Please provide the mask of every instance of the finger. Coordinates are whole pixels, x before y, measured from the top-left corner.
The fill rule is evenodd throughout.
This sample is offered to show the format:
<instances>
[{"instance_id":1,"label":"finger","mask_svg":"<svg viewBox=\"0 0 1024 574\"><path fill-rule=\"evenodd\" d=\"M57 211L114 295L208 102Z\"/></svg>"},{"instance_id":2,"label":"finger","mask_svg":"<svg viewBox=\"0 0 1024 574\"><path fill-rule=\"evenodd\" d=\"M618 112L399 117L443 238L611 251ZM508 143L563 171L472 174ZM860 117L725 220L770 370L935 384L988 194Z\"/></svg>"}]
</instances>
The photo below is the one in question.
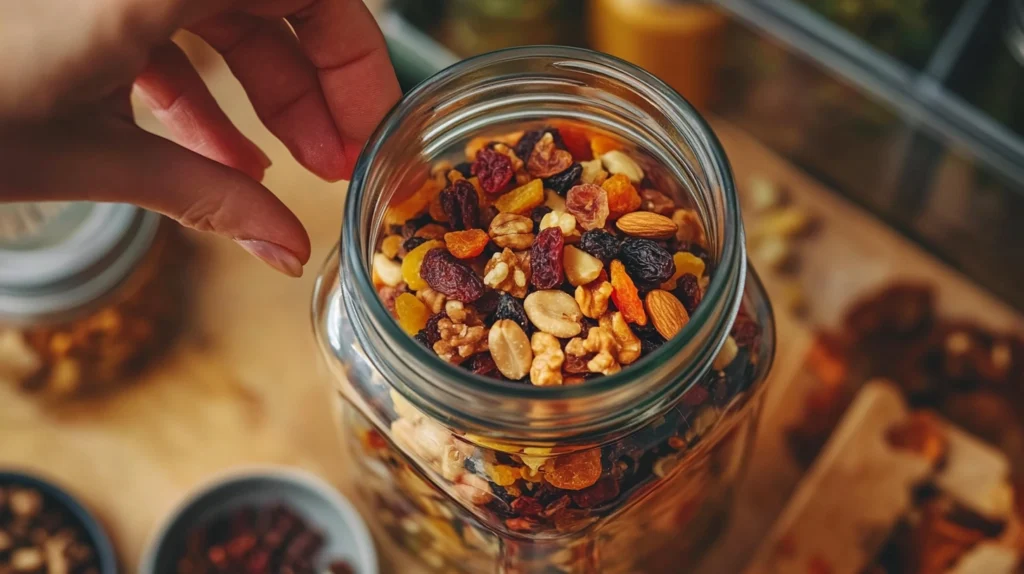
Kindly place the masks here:
<instances>
[{"instance_id":1,"label":"finger","mask_svg":"<svg viewBox=\"0 0 1024 574\"><path fill-rule=\"evenodd\" d=\"M239 170L258 181L262 179L265 170L270 164L269 158L236 128L221 109L203 81L186 56L175 44L169 42L153 49L147 68L135 79L136 91L179 144L208 158Z\"/></svg>"},{"instance_id":2,"label":"finger","mask_svg":"<svg viewBox=\"0 0 1024 574\"><path fill-rule=\"evenodd\" d=\"M222 54L232 72L241 83L261 120L284 144L301 164L324 179L335 181L351 175L351 165L346 160L342 140L322 94L315 69L299 48L297 40L283 20L272 21L238 13L216 17L193 26L192 30Z\"/></svg>"},{"instance_id":3,"label":"finger","mask_svg":"<svg viewBox=\"0 0 1024 574\"><path fill-rule=\"evenodd\" d=\"M256 256L289 275L298 276L310 253L309 239L297 218L271 193L259 183L235 170L201 156L112 116L98 115L73 122L52 122L44 127L0 132L0 172L5 176L0 182L0 198L11 201L79 200L132 203L164 214L191 228L213 232L233 239Z\"/></svg>"},{"instance_id":4,"label":"finger","mask_svg":"<svg viewBox=\"0 0 1024 574\"><path fill-rule=\"evenodd\" d=\"M330 112L341 135L349 165L353 165L362 146L380 121L401 95L399 85L388 55L384 38L371 13L361 0L313 0L306 8L287 18L294 28L303 51L316 68L319 81Z\"/></svg>"}]
</instances>

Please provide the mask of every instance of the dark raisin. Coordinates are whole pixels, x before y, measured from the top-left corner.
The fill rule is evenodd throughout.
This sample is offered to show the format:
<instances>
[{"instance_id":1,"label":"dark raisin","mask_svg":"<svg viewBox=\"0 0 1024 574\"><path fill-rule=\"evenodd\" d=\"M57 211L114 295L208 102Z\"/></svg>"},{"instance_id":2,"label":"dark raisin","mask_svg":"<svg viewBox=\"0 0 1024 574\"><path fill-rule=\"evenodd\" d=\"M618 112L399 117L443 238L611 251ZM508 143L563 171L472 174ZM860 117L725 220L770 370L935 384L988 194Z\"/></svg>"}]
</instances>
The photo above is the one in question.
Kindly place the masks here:
<instances>
[{"instance_id":1,"label":"dark raisin","mask_svg":"<svg viewBox=\"0 0 1024 574\"><path fill-rule=\"evenodd\" d=\"M619 250L619 259L625 267L628 274L639 287L654 288L669 279L675 271L675 265L672 255L664 248L653 240L638 238L627 238L622 243Z\"/></svg>"},{"instance_id":2,"label":"dark raisin","mask_svg":"<svg viewBox=\"0 0 1024 574\"><path fill-rule=\"evenodd\" d=\"M642 356L652 353L665 343L665 340L651 324L649 324L644 326L633 324L631 327L635 335L640 339Z\"/></svg>"},{"instance_id":3,"label":"dark raisin","mask_svg":"<svg viewBox=\"0 0 1024 574\"><path fill-rule=\"evenodd\" d=\"M620 245L620 240L610 233L602 229L595 229L583 232L579 244L579 248L591 255L601 260L606 264L617 257L619 253Z\"/></svg>"},{"instance_id":4,"label":"dark raisin","mask_svg":"<svg viewBox=\"0 0 1024 574\"><path fill-rule=\"evenodd\" d=\"M424 243L428 240L422 237L411 236L403 242L402 247L406 254L411 251L423 243Z\"/></svg>"},{"instance_id":5,"label":"dark raisin","mask_svg":"<svg viewBox=\"0 0 1024 574\"><path fill-rule=\"evenodd\" d=\"M572 499L580 508L591 508L612 500L617 497L620 491L618 482L612 476L605 476L591 486L571 494Z\"/></svg>"},{"instance_id":6,"label":"dark raisin","mask_svg":"<svg viewBox=\"0 0 1024 574\"><path fill-rule=\"evenodd\" d=\"M448 218L449 224L453 230L464 230L477 228L479 220L479 198L473 185L466 180L459 180L446 187L440 194L440 202L442 209Z\"/></svg>"},{"instance_id":7,"label":"dark raisin","mask_svg":"<svg viewBox=\"0 0 1024 574\"><path fill-rule=\"evenodd\" d=\"M501 291L498 296L496 309L494 315L494 320L510 319L520 325L525 332L529 333L530 323L523 306L519 300L508 293Z\"/></svg>"},{"instance_id":8,"label":"dark raisin","mask_svg":"<svg viewBox=\"0 0 1024 574\"><path fill-rule=\"evenodd\" d=\"M489 352L475 354L461 364L462 366L477 375L495 377L500 377L497 367Z\"/></svg>"},{"instance_id":9,"label":"dark raisin","mask_svg":"<svg viewBox=\"0 0 1024 574\"><path fill-rule=\"evenodd\" d=\"M571 188L579 183L583 170L582 166L578 163L574 163L567 169L560 173L544 179L544 187L554 191L561 196L565 196L569 190Z\"/></svg>"},{"instance_id":10,"label":"dark raisin","mask_svg":"<svg viewBox=\"0 0 1024 574\"><path fill-rule=\"evenodd\" d=\"M580 357L574 355L566 354L563 364L563 370L567 373L576 374L589 373L589 370L587 366L589 360L588 356Z\"/></svg>"},{"instance_id":11,"label":"dark raisin","mask_svg":"<svg viewBox=\"0 0 1024 574\"><path fill-rule=\"evenodd\" d=\"M539 233L540 229L540 224L543 217L554 210L549 207L543 205L537 207L532 210L530 216L534 223L534 234Z\"/></svg>"},{"instance_id":12,"label":"dark raisin","mask_svg":"<svg viewBox=\"0 0 1024 574\"><path fill-rule=\"evenodd\" d=\"M514 514L518 516L536 516L540 515L544 508L537 499L527 496L520 496L513 501L511 505L511 509Z\"/></svg>"},{"instance_id":13,"label":"dark raisin","mask_svg":"<svg viewBox=\"0 0 1024 574\"><path fill-rule=\"evenodd\" d=\"M472 302L480 298L484 292L484 286L481 278L469 267L455 258L445 248L435 248L426 253L420 267L420 274L430 287L452 299L466 303Z\"/></svg>"},{"instance_id":14,"label":"dark raisin","mask_svg":"<svg viewBox=\"0 0 1024 574\"><path fill-rule=\"evenodd\" d=\"M561 229L557 227L553 227L540 232L537 236L530 250L531 282L537 289L545 290L558 288L563 283L563 267L562 262L564 239Z\"/></svg>"},{"instance_id":15,"label":"dark raisin","mask_svg":"<svg viewBox=\"0 0 1024 574\"><path fill-rule=\"evenodd\" d=\"M499 301L499 297L503 292L500 291L488 290L475 302L475 306L478 313L484 318L489 317L496 311Z\"/></svg>"},{"instance_id":16,"label":"dark raisin","mask_svg":"<svg viewBox=\"0 0 1024 574\"><path fill-rule=\"evenodd\" d=\"M738 346L749 346L753 344L760 333L760 329L756 322L745 312L741 310L734 322L731 333Z\"/></svg>"},{"instance_id":17,"label":"dark raisin","mask_svg":"<svg viewBox=\"0 0 1024 574\"><path fill-rule=\"evenodd\" d=\"M423 331L425 334L428 347L432 348L435 343L441 339L438 324L440 320L447 318L447 314L443 311L430 317Z\"/></svg>"},{"instance_id":18,"label":"dark raisin","mask_svg":"<svg viewBox=\"0 0 1024 574\"><path fill-rule=\"evenodd\" d=\"M681 302L689 315L693 315L702 299L702 292L697 277L693 274L687 273L680 277L677 283L677 287L674 293Z\"/></svg>"},{"instance_id":19,"label":"dark raisin","mask_svg":"<svg viewBox=\"0 0 1024 574\"><path fill-rule=\"evenodd\" d=\"M529 156L532 152L535 145L543 136L544 130L532 130L523 134L513 149L518 157L525 162L529 159Z\"/></svg>"},{"instance_id":20,"label":"dark raisin","mask_svg":"<svg viewBox=\"0 0 1024 574\"><path fill-rule=\"evenodd\" d=\"M472 167L472 173L478 177L482 189L489 194L501 193L512 179L514 174L510 158L494 150L485 148L480 150Z\"/></svg>"},{"instance_id":21,"label":"dark raisin","mask_svg":"<svg viewBox=\"0 0 1024 574\"><path fill-rule=\"evenodd\" d=\"M428 335L426 329L421 329L414 337L415 340L424 346L428 348L432 348L432 345L430 344Z\"/></svg>"},{"instance_id":22,"label":"dark raisin","mask_svg":"<svg viewBox=\"0 0 1024 574\"><path fill-rule=\"evenodd\" d=\"M463 162L454 166L453 170L454 169L464 176L462 177L468 178L472 177L472 164L469 162Z\"/></svg>"}]
</instances>

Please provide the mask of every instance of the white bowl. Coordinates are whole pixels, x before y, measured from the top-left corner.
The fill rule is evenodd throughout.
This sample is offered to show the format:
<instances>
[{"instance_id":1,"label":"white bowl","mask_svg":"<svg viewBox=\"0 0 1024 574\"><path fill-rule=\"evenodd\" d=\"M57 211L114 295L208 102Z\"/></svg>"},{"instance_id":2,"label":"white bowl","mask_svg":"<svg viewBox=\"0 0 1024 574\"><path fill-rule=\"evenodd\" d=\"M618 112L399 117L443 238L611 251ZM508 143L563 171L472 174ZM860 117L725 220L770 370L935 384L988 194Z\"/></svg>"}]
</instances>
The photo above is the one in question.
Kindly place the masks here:
<instances>
[{"instance_id":1,"label":"white bowl","mask_svg":"<svg viewBox=\"0 0 1024 574\"><path fill-rule=\"evenodd\" d=\"M140 574L173 574L176 570L176 561L183 554L185 538L192 528L244 506L262 506L279 502L293 508L309 525L322 533L325 540L318 563L313 566L323 572L331 561L341 559L347 561L357 574L379 574L378 563L372 539L362 518L350 503L332 486L310 473L283 467L259 467L232 471L200 486L175 508L150 538L139 567Z\"/></svg>"}]
</instances>

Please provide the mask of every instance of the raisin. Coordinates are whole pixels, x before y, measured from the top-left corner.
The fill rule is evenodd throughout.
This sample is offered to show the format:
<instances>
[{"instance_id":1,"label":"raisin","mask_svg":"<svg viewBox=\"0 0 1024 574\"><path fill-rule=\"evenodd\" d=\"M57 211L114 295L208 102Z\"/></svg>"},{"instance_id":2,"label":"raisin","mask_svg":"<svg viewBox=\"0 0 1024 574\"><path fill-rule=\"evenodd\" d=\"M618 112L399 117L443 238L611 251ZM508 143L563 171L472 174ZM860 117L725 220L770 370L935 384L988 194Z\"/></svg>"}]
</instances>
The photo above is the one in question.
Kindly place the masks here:
<instances>
[{"instance_id":1,"label":"raisin","mask_svg":"<svg viewBox=\"0 0 1024 574\"><path fill-rule=\"evenodd\" d=\"M501 291L487 290L474 304L478 313L483 317L488 317L496 311L499 301L498 297Z\"/></svg>"},{"instance_id":2,"label":"raisin","mask_svg":"<svg viewBox=\"0 0 1024 574\"><path fill-rule=\"evenodd\" d=\"M531 517L540 515L544 508L539 501L532 497L526 496L520 496L513 501L511 505L511 509L514 514L518 516L527 516Z\"/></svg>"},{"instance_id":3,"label":"raisin","mask_svg":"<svg viewBox=\"0 0 1024 574\"><path fill-rule=\"evenodd\" d=\"M602 229L593 229L583 233L579 243L579 248L591 255L599 259L606 264L617 257L619 253L620 243L619 239L612 234Z\"/></svg>"},{"instance_id":4,"label":"raisin","mask_svg":"<svg viewBox=\"0 0 1024 574\"><path fill-rule=\"evenodd\" d=\"M498 293L497 306L494 312L494 321L505 319L511 320L517 323L525 332L529 333L531 325L521 302L507 292L502 291Z\"/></svg>"},{"instance_id":5,"label":"raisin","mask_svg":"<svg viewBox=\"0 0 1024 574\"><path fill-rule=\"evenodd\" d=\"M612 476L605 476L592 486L577 492L573 492L571 496L576 505L582 508L590 508L595 507L612 500L619 495L620 490L618 482Z\"/></svg>"},{"instance_id":6,"label":"raisin","mask_svg":"<svg viewBox=\"0 0 1024 574\"><path fill-rule=\"evenodd\" d=\"M691 318L702 299L702 294L698 278L693 274L687 273L679 278L677 286L674 293L681 302Z\"/></svg>"},{"instance_id":7,"label":"raisin","mask_svg":"<svg viewBox=\"0 0 1024 574\"><path fill-rule=\"evenodd\" d=\"M583 170L581 163L574 163L567 169L562 172L544 179L544 187L553 190L559 195L564 197L571 188L579 183Z\"/></svg>"},{"instance_id":8,"label":"raisin","mask_svg":"<svg viewBox=\"0 0 1024 574\"><path fill-rule=\"evenodd\" d=\"M632 329L635 335L640 339L641 345L641 351L644 356L653 352L665 343L665 339L660 334L653 325L633 325Z\"/></svg>"},{"instance_id":9,"label":"raisin","mask_svg":"<svg viewBox=\"0 0 1024 574\"><path fill-rule=\"evenodd\" d=\"M468 178L472 177L472 164L468 162L463 162L454 166L453 170L454 169L460 173L463 177Z\"/></svg>"},{"instance_id":10,"label":"raisin","mask_svg":"<svg viewBox=\"0 0 1024 574\"><path fill-rule=\"evenodd\" d=\"M545 290L558 288L563 283L563 268L562 261L564 238L560 228L554 227L545 230L538 234L530 250L531 282L537 289Z\"/></svg>"},{"instance_id":11,"label":"raisin","mask_svg":"<svg viewBox=\"0 0 1024 574\"><path fill-rule=\"evenodd\" d=\"M422 331L426 345L430 348L441 339L438 324L440 320L447 318L447 314L443 311L434 315L429 318L426 325ZM420 337L418 333L416 337Z\"/></svg>"},{"instance_id":12,"label":"raisin","mask_svg":"<svg viewBox=\"0 0 1024 574\"><path fill-rule=\"evenodd\" d=\"M493 359L489 352L474 354L461 365L475 374L483 376L496 377L500 378L501 376Z\"/></svg>"},{"instance_id":13,"label":"raisin","mask_svg":"<svg viewBox=\"0 0 1024 574\"><path fill-rule=\"evenodd\" d=\"M401 227L400 233L403 239L408 239L414 236L418 229L432 221L429 215L425 215L406 221Z\"/></svg>"},{"instance_id":14,"label":"raisin","mask_svg":"<svg viewBox=\"0 0 1024 574\"><path fill-rule=\"evenodd\" d=\"M477 176L480 184L484 191L490 194L501 193L512 179L514 174L511 161L508 157L494 150L484 148L478 153L472 167L472 173Z\"/></svg>"},{"instance_id":15,"label":"raisin","mask_svg":"<svg viewBox=\"0 0 1024 574\"><path fill-rule=\"evenodd\" d=\"M591 184L582 184L571 187L566 197L566 211L575 216L579 226L585 230L603 228L609 215L609 209L607 192L599 186Z\"/></svg>"},{"instance_id":16,"label":"raisin","mask_svg":"<svg viewBox=\"0 0 1024 574\"><path fill-rule=\"evenodd\" d=\"M738 346L749 346L753 344L760 333L760 329L756 322L744 311L740 311L735 320L732 328L730 332Z\"/></svg>"},{"instance_id":17,"label":"raisin","mask_svg":"<svg viewBox=\"0 0 1024 574\"><path fill-rule=\"evenodd\" d=\"M588 356L579 357L574 355L566 354L563 364L563 370L568 373L576 374L589 373L589 369L586 364L589 360Z\"/></svg>"},{"instance_id":18,"label":"raisin","mask_svg":"<svg viewBox=\"0 0 1024 574\"><path fill-rule=\"evenodd\" d=\"M543 205L534 208L531 212L530 217L534 223L534 234L539 233L541 220L547 214L553 211L550 207Z\"/></svg>"},{"instance_id":19,"label":"raisin","mask_svg":"<svg viewBox=\"0 0 1024 574\"><path fill-rule=\"evenodd\" d=\"M479 220L479 200L475 189L471 183L466 180L458 180L447 187L441 192L439 198L442 209L448 219L450 225L453 230L464 230L476 228Z\"/></svg>"},{"instance_id":20,"label":"raisin","mask_svg":"<svg viewBox=\"0 0 1024 574\"><path fill-rule=\"evenodd\" d=\"M430 349L432 346L429 342L429 337L425 328L417 333L413 338L422 345Z\"/></svg>"},{"instance_id":21,"label":"raisin","mask_svg":"<svg viewBox=\"0 0 1024 574\"><path fill-rule=\"evenodd\" d=\"M484 287L482 280L472 269L455 258L445 248L434 248L426 253L421 264L420 273L422 277L430 287L452 299L466 303L475 301L483 295Z\"/></svg>"},{"instance_id":22,"label":"raisin","mask_svg":"<svg viewBox=\"0 0 1024 574\"><path fill-rule=\"evenodd\" d=\"M542 130L533 130L524 133L516 144L514 150L517 156L524 161L527 161L534 148L534 147L544 134L545 130L541 129Z\"/></svg>"},{"instance_id":23,"label":"raisin","mask_svg":"<svg viewBox=\"0 0 1024 574\"><path fill-rule=\"evenodd\" d=\"M686 247L686 251L696 256L704 262L706 269L710 269L710 254L705 248L700 245L695 243L692 243Z\"/></svg>"},{"instance_id":24,"label":"raisin","mask_svg":"<svg viewBox=\"0 0 1024 574\"><path fill-rule=\"evenodd\" d=\"M403 256L417 247L423 243L427 241L427 239L422 237L418 237L412 236L405 240L402 245L402 248L405 253L402 254Z\"/></svg>"},{"instance_id":25,"label":"raisin","mask_svg":"<svg viewBox=\"0 0 1024 574\"><path fill-rule=\"evenodd\" d=\"M655 241L641 238L627 238L621 243L619 257L633 281L642 288L655 288L672 276L675 270L675 265L672 255Z\"/></svg>"}]
</instances>

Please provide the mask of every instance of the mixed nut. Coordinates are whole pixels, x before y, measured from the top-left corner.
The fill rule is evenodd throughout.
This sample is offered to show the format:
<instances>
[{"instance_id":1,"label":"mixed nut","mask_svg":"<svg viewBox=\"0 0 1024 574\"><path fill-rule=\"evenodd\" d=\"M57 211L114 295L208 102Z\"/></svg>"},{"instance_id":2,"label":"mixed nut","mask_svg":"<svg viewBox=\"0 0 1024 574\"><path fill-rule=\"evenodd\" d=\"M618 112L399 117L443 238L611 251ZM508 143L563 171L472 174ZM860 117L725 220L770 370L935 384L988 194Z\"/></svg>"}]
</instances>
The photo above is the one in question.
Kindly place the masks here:
<instances>
[{"instance_id":1,"label":"mixed nut","mask_svg":"<svg viewBox=\"0 0 1024 574\"><path fill-rule=\"evenodd\" d=\"M508 134L473 138L466 146L464 162L438 161L425 182L387 208L385 232L372 259L372 277L381 299L403 330L445 361L478 375L533 386L575 385L627 369L683 330L702 300L714 268L700 216L654 184L665 178L656 162L621 141L576 124L564 123ZM369 473L377 471L382 480L362 481L384 516L393 517L395 536L439 571L475 571L493 566L494 532L503 537L555 538L580 531L635 499L653 501L645 515L667 514L658 536L635 529L622 536L623 544L665 550L665 541L687 525L704 503L729 489L731 463L712 462L718 452L738 453L724 437L709 448L694 448L722 419L738 412L746 391L760 379L761 327L746 302L709 374L691 388L679 404L638 432L609 444L580 449L513 445L455 433L413 407L396 392L375 399L392 405L389 432L381 433L368 423L353 427ZM566 549L564 563L580 558Z\"/></svg>"},{"instance_id":2,"label":"mixed nut","mask_svg":"<svg viewBox=\"0 0 1024 574\"><path fill-rule=\"evenodd\" d=\"M90 538L70 512L56 501L50 499L34 488L10 484L0 484L0 574L99 574L97 558Z\"/></svg>"},{"instance_id":3,"label":"mixed nut","mask_svg":"<svg viewBox=\"0 0 1024 574\"><path fill-rule=\"evenodd\" d=\"M243 507L190 531L187 536L184 554L177 561L177 574L243 573L248 574L312 574L322 572L317 567L325 541L323 534L314 528L294 509L280 503L261 507ZM332 574L353 574L353 568L343 560L334 560L326 568Z\"/></svg>"}]
</instances>

